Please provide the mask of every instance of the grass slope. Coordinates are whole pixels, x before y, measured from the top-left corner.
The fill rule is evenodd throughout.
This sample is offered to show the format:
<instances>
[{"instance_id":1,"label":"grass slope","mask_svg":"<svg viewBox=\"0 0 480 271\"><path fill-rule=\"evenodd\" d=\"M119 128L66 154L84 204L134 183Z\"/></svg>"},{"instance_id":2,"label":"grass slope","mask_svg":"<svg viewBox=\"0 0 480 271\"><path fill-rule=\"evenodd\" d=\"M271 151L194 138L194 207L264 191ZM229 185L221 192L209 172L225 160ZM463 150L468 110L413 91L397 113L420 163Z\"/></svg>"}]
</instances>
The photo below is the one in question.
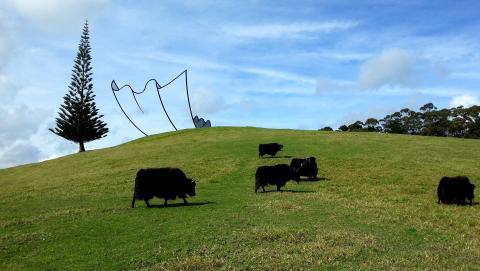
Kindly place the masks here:
<instances>
[{"instance_id":1,"label":"grass slope","mask_svg":"<svg viewBox=\"0 0 480 271\"><path fill-rule=\"evenodd\" d=\"M274 270L387 269L478 270L480 261L480 206L446 206L436 204L436 187L442 175L467 175L480 188L480 141L476 140L367 133L349 133L219 127L208 129L186 130L142 138L116 147L72 155L41 163L0 170L0 270ZM190 199L191 205L184 207L179 199L170 202L170 207L161 208L162 200L156 199L152 201L158 208L147 209L143 202L137 202L137 208L130 209L134 176L140 167L177 166L197 181L197 196ZM284 192L254 193L254 173L258 166L289 162L291 158L285 156L301 157L317 156L321 181L288 182ZM258 159L258 143L279 142L285 146L278 158Z\"/></svg>"}]
</instances>

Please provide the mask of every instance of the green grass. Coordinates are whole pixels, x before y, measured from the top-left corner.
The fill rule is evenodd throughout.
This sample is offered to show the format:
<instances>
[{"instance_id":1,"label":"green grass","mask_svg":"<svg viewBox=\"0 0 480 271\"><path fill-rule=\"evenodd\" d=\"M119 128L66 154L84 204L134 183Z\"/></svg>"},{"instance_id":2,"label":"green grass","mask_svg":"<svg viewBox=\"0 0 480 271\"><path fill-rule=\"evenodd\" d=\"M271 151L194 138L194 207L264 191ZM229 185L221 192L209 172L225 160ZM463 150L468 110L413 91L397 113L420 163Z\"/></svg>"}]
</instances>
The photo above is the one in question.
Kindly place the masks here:
<instances>
[{"instance_id":1,"label":"green grass","mask_svg":"<svg viewBox=\"0 0 480 271\"><path fill-rule=\"evenodd\" d=\"M449 206L436 204L436 187L441 176L466 175L480 188L480 141L459 139L371 133L349 133L217 127L209 129L186 130L142 138L116 147L76 154L45 162L0 170L0 270L333 270L386 270L480 270L480 206ZM178 167L197 182L197 196L189 199L191 206L183 206L179 200L169 202L173 207L147 209L142 201L137 201L137 208L130 209L135 174L140 167ZM284 192L254 193L254 174L257 166L291 162L290 158L281 156L303 157L316 156L321 181L288 182ZM258 143L278 142L286 146L277 159L258 159ZM161 205L162 199L153 199L150 204Z\"/></svg>"}]
</instances>

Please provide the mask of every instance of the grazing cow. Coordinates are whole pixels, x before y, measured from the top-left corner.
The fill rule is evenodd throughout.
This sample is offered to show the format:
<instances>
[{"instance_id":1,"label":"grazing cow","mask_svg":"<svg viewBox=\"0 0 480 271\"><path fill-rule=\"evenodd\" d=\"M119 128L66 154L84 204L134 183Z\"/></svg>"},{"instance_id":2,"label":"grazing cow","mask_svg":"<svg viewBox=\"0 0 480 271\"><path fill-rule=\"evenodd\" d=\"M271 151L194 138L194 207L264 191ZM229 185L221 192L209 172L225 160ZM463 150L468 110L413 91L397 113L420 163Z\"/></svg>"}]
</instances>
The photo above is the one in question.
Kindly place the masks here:
<instances>
[{"instance_id":1,"label":"grazing cow","mask_svg":"<svg viewBox=\"0 0 480 271\"><path fill-rule=\"evenodd\" d=\"M442 177L440 181L437 189L438 203L463 205L466 204L466 200L468 200L471 206L473 201L474 195L474 191L475 185L471 184L467 176L457 176L455 177Z\"/></svg>"},{"instance_id":2,"label":"grazing cow","mask_svg":"<svg viewBox=\"0 0 480 271\"><path fill-rule=\"evenodd\" d=\"M283 145L276 143L269 143L267 144L259 144L259 157L263 157L263 155L267 154L273 156L275 156L277 152L282 150L283 146Z\"/></svg>"},{"instance_id":3,"label":"grazing cow","mask_svg":"<svg viewBox=\"0 0 480 271\"><path fill-rule=\"evenodd\" d=\"M262 166L258 167L255 177L255 193L261 186L264 193L266 192L264 187L269 184L277 186L277 191L281 191L281 187L285 185L287 181L292 180L299 182L300 178L291 167L286 164L279 164L272 166Z\"/></svg>"},{"instance_id":4,"label":"grazing cow","mask_svg":"<svg viewBox=\"0 0 480 271\"><path fill-rule=\"evenodd\" d=\"M162 198L165 200L163 205L167 205L167 200L171 199L172 200L176 199L176 197L183 198L185 206L187 203L186 199L187 195L191 196L195 196L195 183L192 179L187 178L183 171L177 168L172 168L169 167L165 168L156 168L140 169L137 173L135 181L135 187L131 207L134 208L136 199L145 201L147 207L150 207L149 200L155 197Z\"/></svg>"},{"instance_id":5,"label":"grazing cow","mask_svg":"<svg viewBox=\"0 0 480 271\"><path fill-rule=\"evenodd\" d=\"M316 162L315 157L308 157L310 158L302 159L296 158L292 159L291 164L290 162L290 167L295 170L296 173L301 176L305 176L309 178L314 179L317 177L318 172L318 168Z\"/></svg>"}]
</instances>

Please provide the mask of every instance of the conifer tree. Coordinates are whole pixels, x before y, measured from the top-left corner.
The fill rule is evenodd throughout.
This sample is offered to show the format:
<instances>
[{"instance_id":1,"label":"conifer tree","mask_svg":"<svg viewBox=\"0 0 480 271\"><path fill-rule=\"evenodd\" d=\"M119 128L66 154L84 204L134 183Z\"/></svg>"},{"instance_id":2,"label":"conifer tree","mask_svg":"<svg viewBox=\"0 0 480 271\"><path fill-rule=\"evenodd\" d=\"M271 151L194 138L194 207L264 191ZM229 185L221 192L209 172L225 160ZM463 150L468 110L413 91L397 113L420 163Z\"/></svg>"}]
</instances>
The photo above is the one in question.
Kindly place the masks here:
<instances>
[{"instance_id":1,"label":"conifer tree","mask_svg":"<svg viewBox=\"0 0 480 271\"><path fill-rule=\"evenodd\" d=\"M89 34L88 21L86 21L82 33L77 55L74 64L68 93L64 97L64 102L60 107L56 121L56 127L49 130L59 136L79 144L79 152L85 151L84 143L105 137L108 132L107 124L100 119L104 116L99 114L94 100L95 96L93 92L91 58L91 49L89 41Z\"/></svg>"}]
</instances>

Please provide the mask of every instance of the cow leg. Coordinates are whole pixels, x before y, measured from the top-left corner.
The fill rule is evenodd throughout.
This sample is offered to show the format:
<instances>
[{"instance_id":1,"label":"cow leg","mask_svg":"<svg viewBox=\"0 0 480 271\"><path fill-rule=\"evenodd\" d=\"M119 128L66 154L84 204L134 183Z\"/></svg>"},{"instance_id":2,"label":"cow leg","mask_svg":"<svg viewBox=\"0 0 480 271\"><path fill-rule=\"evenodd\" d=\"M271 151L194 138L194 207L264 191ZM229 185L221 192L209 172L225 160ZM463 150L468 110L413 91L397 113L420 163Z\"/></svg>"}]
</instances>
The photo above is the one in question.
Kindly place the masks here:
<instances>
[{"instance_id":1,"label":"cow leg","mask_svg":"<svg viewBox=\"0 0 480 271\"><path fill-rule=\"evenodd\" d=\"M134 208L135 206L135 195L134 193L131 205L131 208Z\"/></svg>"},{"instance_id":2,"label":"cow leg","mask_svg":"<svg viewBox=\"0 0 480 271\"><path fill-rule=\"evenodd\" d=\"M145 202L148 208L150 208L151 207L148 200L146 199L144 199Z\"/></svg>"},{"instance_id":3,"label":"cow leg","mask_svg":"<svg viewBox=\"0 0 480 271\"><path fill-rule=\"evenodd\" d=\"M165 198L164 202L164 206L168 205L167 204L167 198Z\"/></svg>"},{"instance_id":4,"label":"cow leg","mask_svg":"<svg viewBox=\"0 0 480 271\"><path fill-rule=\"evenodd\" d=\"M277 191L281 191L281 189L279 188L281 188L278 184L277 187Z\"/></svg>"},{"instance_id":5,"label":"cow leg","mask_svg":"<svg viewBox=\"0 0 480 271\"><path fill-rule=\"evenodd\" d=\"M266 191L264 187L263 185L262 188L263 192L267 192Z\"/></svg>"},{"instance_id":6,"label":"cow leg","mask_svg":"<svg viewBox=\"0 0 480 271\"><path fill-rule=\"evenodd\" d=\"M188 205L188 201L187 203L186 198L183 198L184 202L184 205Z\"/></svg>"}]
</instances>

